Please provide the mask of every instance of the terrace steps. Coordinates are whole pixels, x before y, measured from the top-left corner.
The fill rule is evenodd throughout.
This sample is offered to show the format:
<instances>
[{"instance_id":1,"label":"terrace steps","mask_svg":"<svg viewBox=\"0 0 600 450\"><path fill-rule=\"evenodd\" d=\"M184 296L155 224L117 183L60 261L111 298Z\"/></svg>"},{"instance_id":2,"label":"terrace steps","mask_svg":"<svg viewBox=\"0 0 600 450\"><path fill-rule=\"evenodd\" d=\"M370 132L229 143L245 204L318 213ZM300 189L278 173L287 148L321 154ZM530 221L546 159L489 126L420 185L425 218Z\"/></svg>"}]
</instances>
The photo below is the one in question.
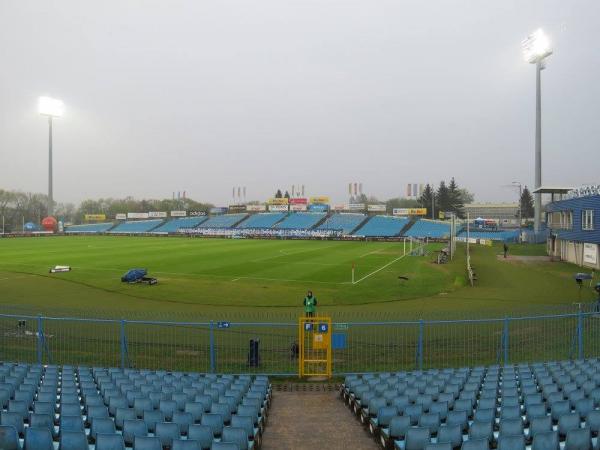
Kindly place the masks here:
<instances>
[{"instance_id":1,"label":"terrace steps","mask_svg":"<svg viewBox=\"0 0 600 450\"><path fill-rule=\"evenodd\" d=\"M313 391L289 391L278 392L274 394L269 416L268 429L263 438L261 450L295 450L325 448L329 450L346 450L350 449L375 450L379 448L375 442L339 399L339 390L332 391L315 390Z\"/></svg>"},{"instance_id":2,"label":"terrace steps","mask_svg":"<svg viewBox=\"0 0 600 450\"><path fill-rule=\"evenodd\" d=\"M366 216L364 220L359 223L354 229L353 228L349 234L352 235L366 224L371 218L371 216Z\"/></svg>"}]
</instances>

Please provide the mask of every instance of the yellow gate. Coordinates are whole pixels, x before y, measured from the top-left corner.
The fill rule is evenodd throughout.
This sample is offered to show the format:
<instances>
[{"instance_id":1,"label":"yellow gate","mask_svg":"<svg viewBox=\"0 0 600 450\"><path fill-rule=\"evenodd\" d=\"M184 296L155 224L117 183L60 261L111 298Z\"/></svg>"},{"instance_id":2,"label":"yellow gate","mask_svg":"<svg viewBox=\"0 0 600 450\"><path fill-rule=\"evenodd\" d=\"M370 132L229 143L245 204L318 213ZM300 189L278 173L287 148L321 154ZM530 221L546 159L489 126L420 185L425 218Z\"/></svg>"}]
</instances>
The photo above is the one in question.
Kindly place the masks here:
<instances>
[{"instance_id":1,"label":"yellow gate","mask_svg":"<svg viewBox=\"0 0 600 450\"><path fill-rule=\"evenodd\" d=\"M332 352L331 339L332 330L330 317L299 317L299 377L312 376L327 376L329 379L332 375Z\"/></svg>"}]
</instances>

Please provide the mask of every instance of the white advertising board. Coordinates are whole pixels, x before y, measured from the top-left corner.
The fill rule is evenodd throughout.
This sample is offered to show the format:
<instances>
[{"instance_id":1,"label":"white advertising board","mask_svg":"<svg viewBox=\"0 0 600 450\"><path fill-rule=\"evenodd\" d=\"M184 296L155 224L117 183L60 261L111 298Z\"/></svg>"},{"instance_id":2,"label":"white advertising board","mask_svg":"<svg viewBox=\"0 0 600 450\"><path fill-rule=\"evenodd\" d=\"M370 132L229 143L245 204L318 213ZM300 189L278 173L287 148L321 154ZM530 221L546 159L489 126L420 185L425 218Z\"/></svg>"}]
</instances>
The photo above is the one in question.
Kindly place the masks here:
<instances>
[{"instance_id":1,"label":"white advertising board","mask_svg":"<svg viewBox=\"0 0 600 450\"><path fill-rule=\"evenodd\" d=\"M269 204L269 211L274 212L283 212L288 211L288 205L275 205L271 204L270 206Z\"/></svg>"},{"instance_id":2,"label":"white advertising board","mask_svg":"<svg viewBox=\"0 0 600 450\"><path fill-rule=\"evenodd\" d=\"M262 204L258 204L260 205L247 205L246 207L246 211L251 212L261 212L266 211L266 205Z\"/></svg>"},{"instance_id":3,"label":"white advertising board","mask_svg":"<svg viewBox=\"0 0 600 450\"><path fill-rule=\"evenodd\" d=\"M127 214L127 218L130 219L148 219L149 215L148 213L129 212Z\"/></svg>"},{"instance_id":4,"label":"white advertising board","mask_svg":"<svg viewBox=\"0 0 600 450\"><path fill-rule=\"evenodd\" d=\"M586 264L594 265L594 266L598 264L598 245L588 243L584 243L583 252L583 262Z\"/></svg>"}]
</instances>

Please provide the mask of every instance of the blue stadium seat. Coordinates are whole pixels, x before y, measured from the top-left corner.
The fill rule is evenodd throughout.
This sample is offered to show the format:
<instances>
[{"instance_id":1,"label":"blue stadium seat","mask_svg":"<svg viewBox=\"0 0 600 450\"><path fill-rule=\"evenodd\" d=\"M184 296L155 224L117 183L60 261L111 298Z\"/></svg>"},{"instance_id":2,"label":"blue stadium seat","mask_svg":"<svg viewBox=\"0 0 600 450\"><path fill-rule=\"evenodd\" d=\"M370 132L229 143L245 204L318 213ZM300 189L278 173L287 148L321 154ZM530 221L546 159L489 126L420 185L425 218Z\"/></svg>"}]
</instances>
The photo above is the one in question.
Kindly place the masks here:
<instances>
[{"instance_id":1,"label":"blue stadium seat","mask_svg":"<svg viewBox=\"0 0 600 450\"><path fill-rule=\"evenodd\" d=\"M79 431L65 431L60 432L59 450L88 450L89 448L88 441L85 433L83 430Z\"/></svg>"},{"instance_id":2,"label":"blue stadium seat","mask_svg":"<svg viewBox=\"0 0 600 450\"><path fill-rule=\"evenodd\" d=\"M170 422L161 422L156 424L156 428L155 435L160 438L161 444L165 447L170 447L173 440L180 438L179 426L177 424Z\"/></svg>"},{"instance_id":3,"label":"blue stadium seat","mask_svg":"<svg viewBox=\"0 0 600 450\"><path fill-rule=\"evenodd\" d=\"M320 225L315 229L320 230L338 230L343 232L343 234L349 234L365 220L367 216L363 214L353 213L334 213L329 217Z\"/></svg>"},{"instance_id":4,"label":"blue stadium seat","mask_svg":"<svg viewBox=\"0 0 600 450\"><path fill-rule=\"evenodd\" d=\"M161 219L152 219L150 220L145 220L129 221L123 222L108 231L110 233L117 234L121 233L126 234L146 233L151 231L155 228L162 224L163 220Z\"/></svg>"},{"instance_id":5,"label":"blue stadium seat","mask_svg":"<svg viewBox=\"0 0 600 450\"><path fill-rule=\"evenodd\" d=\"M461 447L461 450L489 450L489 443L487 440L483 439L484 440L470 440L464 441Z\"/></svg>"},{"instance_id":6,"label":"blue stadium seat","mask_svg":"<svg viewBox=\"0 0 600 450\"><path fill-rule=\"evenodd\" d=\"M24 431L24 420L21 413L16 412L2 411L0 414L0 425L13 427L18 433L19 435L23 435Z\"/></svg>"},{"instance_id":7,"label":"blue stadium seat","mask_svg":"<svg viewBox=\"0 0 600 450\"><path fill-rule=\"evenodd\" d=\"M21 450L18 433L16 428L12 426L8 425L0 425L0 447L4 450Z\"/></svg>"},{"instance_id":8,"label":"blue stadium seat","mask_svg":"<svg viewBox=\"0 0 600 450\"><path fill-rule=\"evenodd\" d=\"M124 441L127 446L133 445L136 437L141 436L146 436L148 433L148 429L146 424L143 420L139 419L128 419L124 421L123 428L123 435Z\"/></svg>"},{"instance_id":9,"label":"blue stadium seat","mask_svg":"<svg viewBox=\"0 0 600 450\"><path fill-rule=\"evenodd\" d=\"M223 428L222 435L222 441L227 442L233 442L237 444L240 450L253 450L254 446L253 442L248 440L247 434L245 429L237 427L232 427L228 426Z\"/></svg>"},{"instance_id":10,"label":"blue stadium seat","mask_svg":"<svg viewBox=\"0 0 600 450\"><path fill-rule=\"evenodd\" d=\"M545 431L543 432L538 432L534 435L531 448L533 450L559 450L559 442L558 433L555 431Z\"/></svg>"},{"instance_id":11,"label":"blue stadium seat","mask_svg":"<svg viewBox=\"0 0 600 450\"><path fill-rule=\"evenodd\" d=\"M232 442L227 442L213 441L211 446L211 450L240 450L238 445Z\"/></svg>"},{"instance_id":12,"label":"blue stadium seat","mask_svg":"<svg viewBox=\"0 0 600 450\"><path fill-rule=\"evenodd\" d=\"M361 227L353 233L354 235L368 237L389 237L398 236L402 230L408 223L408 218L403 218L391 216L384 216L378 215L372 217Z\"/></svg>"},{"instance_id":13,"label":"blue stadium seat","mask_svg":"<svg viewBox=\"0 0 600 450\"><path fill-rule=\"evenodd\" d=\"M273 228L278 229L311 229L324 218L326 217L326 213L298 212L292 212L282 221L276 224Z\"/></svg>"},{"instance_id":14,"label":"blue stadium seat","mask_svg":"<svg viewBox=\"0 0 600 450\"><path fill-rule=\"evenodd\" d=\"M24 450L54 450L52 435L49 429L45 428L27 428L25 431L24 446Z\"/></svg>"},{"instance_id":15,"label":"blue stadium seat","mask_svg":"<svg viewBox=\"0 0 600 450\"><path fill-rule=\"evenodd\" d=\"M122 435L118 434L112 434L98 433L96 439L95 450L125 450L125 447Z\"/></svg>"},{"instance_id":16,"label":"blue stadium seat","mask_svg":"<svg viewBox=\"0 0 600 450\"><path fill-rule=\"evenodd\" d=\"M177 439L179 440L174 440L172 444L171 450L202 450L198 442L197 441L189 440L181 440Z\"/></svg>"},{"instance_id":17,"label":"blue stadium seat","mask_svg":"<svg viewBox=\"0 0 600 450\"><path fill-rule=\"evenodd\" d=\"M135 440L133 448L135 450L162 450L162 445L160 439L157 437L145 437L137 436Z\"/></svg>"},{"instance_id":18,"label":"blue stadium seat","mask_svg":"<svg viewBox=\"0 0 600 450\"><path fill-rule=\"evenodd\" d=\"M152 230L152 233L175 233L181 229L195 228L196 227L208 219L207 216L194 216L196 217L173 218L165 223L156 228Z\"/></svg>"},{"instance_id":19,"label":"blue stadium seat","mask_svg":"<svg viewBox=\"0 0 600 450\"><path fill-rule=\"evenodd\" d=\"M250 216L245 220L238 225L237 228L244 229L248 229L255 228L259 229L264 228L271 228L278 222L286 216L286 213L272 212L267 213L258 213Z\"/></svg>"},{"instance_id":20,"label":"blue stadium seat","mask_svg":"<svg viewBox=\"0 0 600 450\"><path fill-rule=\"evenodd\" d=\"M164 422L165 420L164 414L158 410L145 410L143 414L143 419L147 426L149 431L153 433L155 431L156 423Z\"/></svg>"},{"instance_id":21,"label":"blue stadium seat","mask_svg":"<svg viewBox=\"0 0 600 450\"><path fill-rule=\"evenodd\" d=\"M197 441L201 449L204 450L209 449L213 440L214 436L212 428L206 425L190 425L188 432L188 439L191 440Z\"/></svg>"},{"instance_id":22,"label":"blue stadium seat","mask_svg":"<svg viewBox=\"0 0 600 450\"><path fill-rule=\"evenodd\" d=\"M248 216L244 213L240 213L238 214L228 214L212 216L205 221L201 223L196 227L200 228L231 228Z\"/></svg>"},{"instance_id":23,"label":"blue stadium seat","mask_svg":"<svg viewBox=\"0 0 600 450\"><path fill-rule=\"evenodd\" d=\"M103 418L97 417L92 420L90 431L90 437L94 440L96 440L98 434L115 434L116 430L114 422L110 417Z\"/></svg>"},{"instance_id":24,"label":"blue stadium seat","mask_svg":"<svg viewBox=\"0 0 600 450\"><path fill-rule=\"evenodd\" d=\"M438 238L436 239L448 238L450 234L450 223L423 219L418 219L404 234L403 236L419 238Z\"/></svg>"},{"instance_id":25,"label":"blue stadium seat","mask_svg":"<svg viewBox=\"0 0 600 450\"><path fill-rule=\"evenodd\" d=\"M74 225L66 226L64 230L66 234L67 233L99 233L106 232L115 225L111 222L109 223L102 223L90 224Z\"/></svg>"}]
</instances>

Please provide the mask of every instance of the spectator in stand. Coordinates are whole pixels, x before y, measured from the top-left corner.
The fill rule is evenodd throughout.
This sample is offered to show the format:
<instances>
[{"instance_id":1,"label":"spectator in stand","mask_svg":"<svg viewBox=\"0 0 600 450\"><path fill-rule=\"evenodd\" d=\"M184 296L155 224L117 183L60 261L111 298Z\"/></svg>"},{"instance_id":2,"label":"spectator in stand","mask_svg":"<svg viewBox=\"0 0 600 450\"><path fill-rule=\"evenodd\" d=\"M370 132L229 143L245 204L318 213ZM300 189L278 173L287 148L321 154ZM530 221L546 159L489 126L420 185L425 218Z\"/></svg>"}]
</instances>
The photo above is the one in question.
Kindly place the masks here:
<instances>
[{"instance_id":1,"label":"spectator in stand","mask_svg":"<svg viewBox=\"0 0 600 450\"><path fill-rule=\"evenodd\" d=\"M309 290L304 300L303 305L304 303L305 316L308 317L314 317L314 315L316 311L317 301L316 297L314 297L312 291Z\"/></svg>"}]
</instances>

